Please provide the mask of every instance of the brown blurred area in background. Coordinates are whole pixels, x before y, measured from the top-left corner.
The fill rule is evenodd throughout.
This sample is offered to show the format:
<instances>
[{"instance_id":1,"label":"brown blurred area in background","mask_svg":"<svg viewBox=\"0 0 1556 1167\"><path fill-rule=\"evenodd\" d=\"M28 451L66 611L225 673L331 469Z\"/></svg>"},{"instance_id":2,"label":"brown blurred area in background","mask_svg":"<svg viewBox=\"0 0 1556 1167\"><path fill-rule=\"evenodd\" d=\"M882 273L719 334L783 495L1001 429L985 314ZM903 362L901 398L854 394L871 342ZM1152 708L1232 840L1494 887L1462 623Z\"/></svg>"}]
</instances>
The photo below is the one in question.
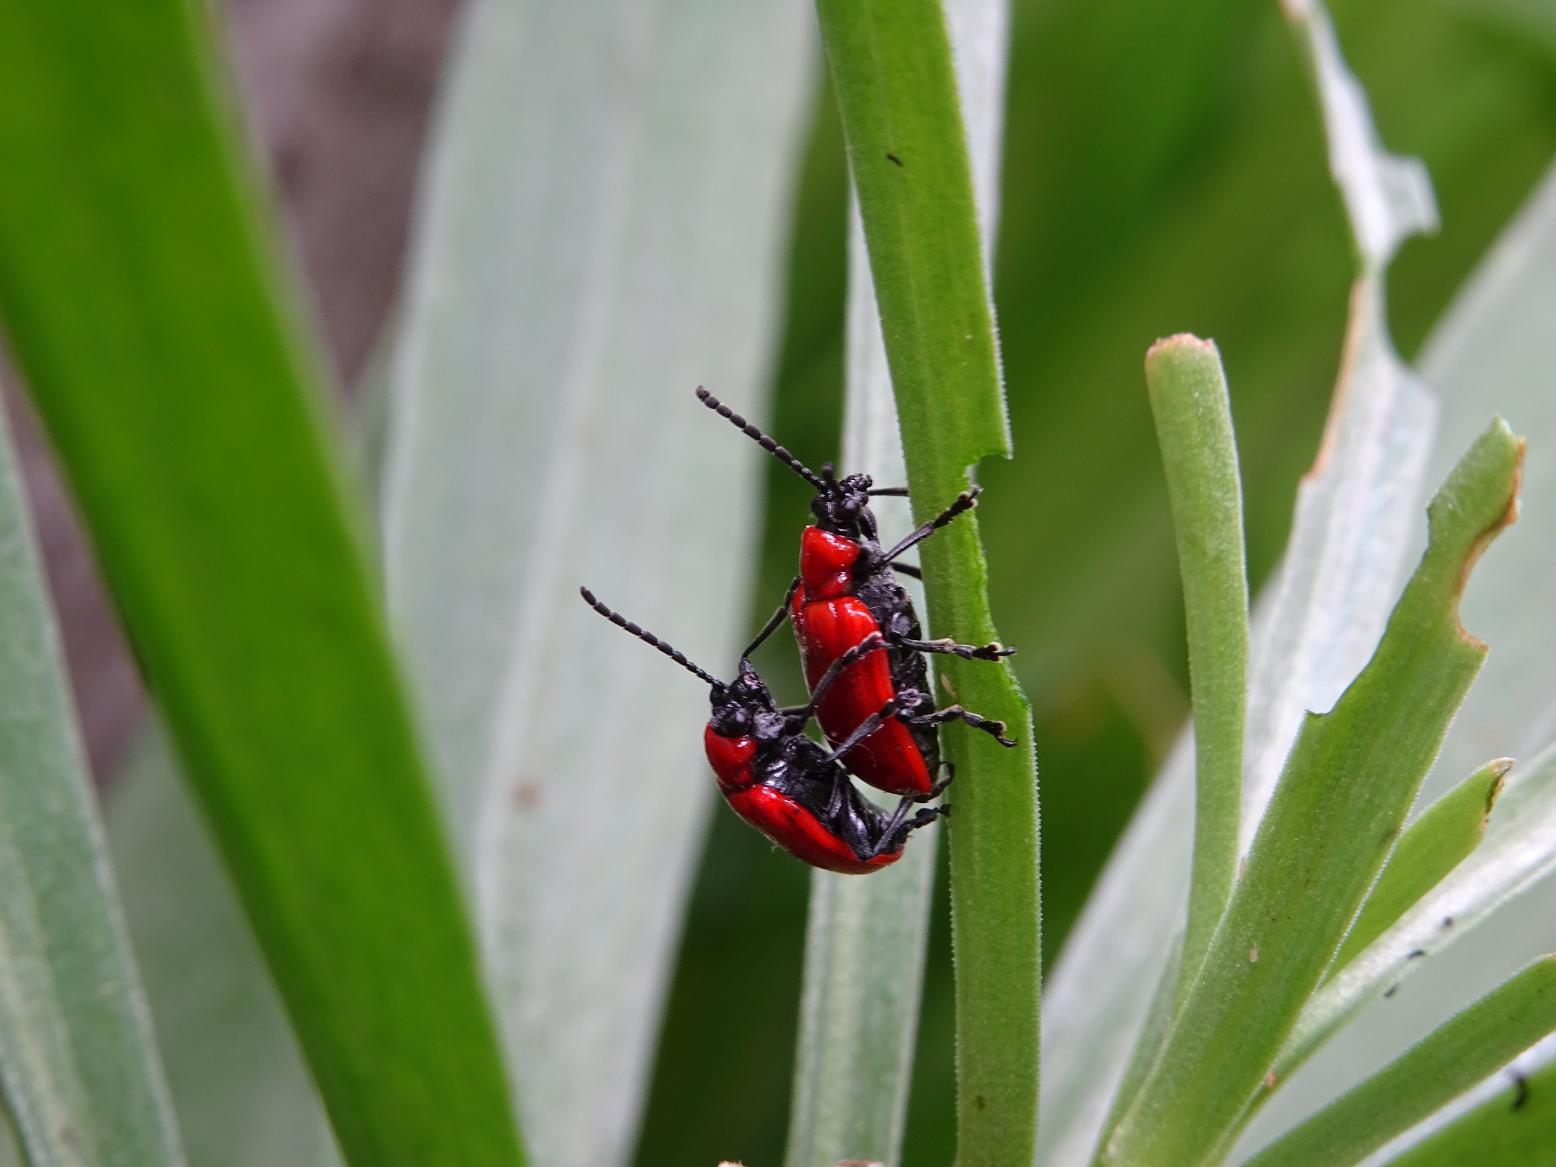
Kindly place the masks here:
<instances>
[{"instance_id":1,"label":"brown blurred area in background","mask_svg":"<svg viewBox=\"0 0 1556 1167\"><path fill-rule=\"evenodd\" d=\"M349 388L367 360L397 292L421 152L457 0L230 0L222 14L242 114L268 177L305 301L310 304L338 385ZM143 718L144 700L137 671L46 446L9 369L0 369L54 598L87 747L99 782L111 775Z\"/></svg>"}]
</instances>

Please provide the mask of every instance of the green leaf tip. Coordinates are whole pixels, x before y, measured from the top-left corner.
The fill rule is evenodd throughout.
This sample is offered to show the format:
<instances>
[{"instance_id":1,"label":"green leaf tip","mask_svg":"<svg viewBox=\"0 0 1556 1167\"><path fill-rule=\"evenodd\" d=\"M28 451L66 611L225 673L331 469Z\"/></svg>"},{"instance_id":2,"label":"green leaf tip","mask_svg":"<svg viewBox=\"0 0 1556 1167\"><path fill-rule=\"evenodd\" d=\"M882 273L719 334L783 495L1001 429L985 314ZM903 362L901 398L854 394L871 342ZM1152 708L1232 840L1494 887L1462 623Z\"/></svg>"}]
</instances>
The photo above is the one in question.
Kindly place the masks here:
<instances>
[{"instance_id":1,"label":"green leaf tip","mask_svg":"<svg viewBox=\"0 0 1556 1167\"><path fill-rule=\"evenodd\" d=\"M1434 561L1458 564L1452 592L1455 611L1471 571L1492 540L1517 519L1526 443L1500 418L1495 418L1455 467L1428 507L1429 544L1422 568ZM1460 636L1477 647L1485 646L1459 625Z\"/></svg>"},{"instance_id":2,"label":"green leaf tip","mask_svg":"<svg viewBox=\"0 0 1556 1167\"><path fill-rule=\"evenodd\" d=\"M1497 420L1460 460L1429 509L1429 545L1401 595L1372 657L1328 713L1309 713L1293 746L1238 883L1192 988L1153 1068L1100 1151L1100 1163L1140 1165L1198 1162L1226 1143L1246 1118L1248 1102L1265 1078L1402 831L1410 804L1485 656L1484 646L1463 639L1455 611L1467 568L1513 515L1524 445Z\"/></svg>"}]
</instances>

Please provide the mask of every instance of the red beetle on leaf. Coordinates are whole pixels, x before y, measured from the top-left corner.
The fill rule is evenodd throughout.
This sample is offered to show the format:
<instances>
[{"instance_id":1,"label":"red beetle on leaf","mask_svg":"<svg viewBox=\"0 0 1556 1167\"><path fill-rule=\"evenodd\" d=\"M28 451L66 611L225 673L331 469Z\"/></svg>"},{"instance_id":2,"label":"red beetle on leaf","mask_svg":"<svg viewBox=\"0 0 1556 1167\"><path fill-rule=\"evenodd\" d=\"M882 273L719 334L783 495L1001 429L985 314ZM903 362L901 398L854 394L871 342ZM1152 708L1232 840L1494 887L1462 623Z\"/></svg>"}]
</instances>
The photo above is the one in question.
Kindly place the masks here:
<instances>
[{"instance_id":1,"label":"red beetle on leaf","mask_svg":"<svg viewBox=\"0 0 1556 1167\"><path fill-rule=\"evenodd\" d=\"M604 605L586 588L579 589L583 599L601 615L687 669L709 685L712 711L704 733L704 749L726 803L741 817L789 853L812 866L846 874L865 874L898 861L909 833L948 812L948 807L914 809L915 799L904 797L891 813L862 798L837 758L892 718L899 702L894 698L883 703L842 746L829 752L802 732L815 710L815 703L792 709L780 708L748 659L741 659L736 679L725 683L696 665L676 649ZM850 665L884 650L885 640L877 634L852 647L815 687L822 697Z\"/></svg>"},{"instance_id":2,"label":"red beetle on leaf","mask_svg":"<svg viewBox=\"0 0 1556 1167\"><path fill-rule=\"evenodd\" d=\"M792 622L822 728L850 771L875 788L921 800L935 796L950 780L935 781L941 762L936 728L947 721L959 720L1011 747L1005 724L954 705L937 710L930 707L926 653L952 654L966 659L997 660L1016 651L997 644L977 646L923 638L910 598L892 573L916 574L916 570L895 562L902 554L975 506L979 488L965 492L939 515L887 550L881 548L871 497L905 494L905 488L874 488L871 477L856 473L837 480L828 464L818 476L782 446L699 387L697 397L817 489L811 506L817 522L803 532L799 573L781 605L743 655L748 658L786 616ZM844 658L871 635L882 636L887 652ZM862 739L857 736L889 699L897 698L896 711ZM840 666L842 670L825 692L819 692L821 679Z\"/></svg>"}]
</instances>

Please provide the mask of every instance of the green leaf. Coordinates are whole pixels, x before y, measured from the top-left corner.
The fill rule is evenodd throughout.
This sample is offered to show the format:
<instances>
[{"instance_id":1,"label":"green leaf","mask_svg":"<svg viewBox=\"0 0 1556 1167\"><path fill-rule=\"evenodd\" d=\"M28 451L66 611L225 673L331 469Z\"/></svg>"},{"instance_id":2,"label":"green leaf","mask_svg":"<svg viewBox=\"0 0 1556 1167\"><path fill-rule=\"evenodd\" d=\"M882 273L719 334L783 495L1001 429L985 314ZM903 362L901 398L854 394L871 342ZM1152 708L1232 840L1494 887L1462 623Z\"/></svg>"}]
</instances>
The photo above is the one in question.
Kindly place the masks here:
<instances>
[{"instance_id":1,"label":"green leaf","mask_svg":"<svg viewBox=\"0 0 1556 1167\"><path fill-rule=\"evenodd\" d=\"M1324 1035L1408 978L1410 1008L1379 1007L1328 1040L1321 1061L1282 1090L1260 1121L1267 1138L1285 1118L1310 1111L1377 1066L1383 1054L1420 1038L1431 1019L1463 1006L1485 982L1488 968L1508 973L1541 952L1556 949L1556 884L1549 840L1556 823L1549 758L1538 758L1551 742L1556 706L1550 685L1530 681L1545 675L1556 648L1556 623L1545 619L1535 582L1556 572L1556 509L1530 505L1514 533L1479 570L1462 612L1464 620L1493 647L1484 669L1454 723L1426 792L1441 792L1485 758L1507 753L1519 758L1481 847L1396 928L1324 986L1306 1011L1292 1042L1311 1039L1310 1027ZM1493 406L1515 419L1536 452L1556 446L1556 410L1551 409L1549 331L1556 314L1556 289L1548 275L1556 266L1556 174L1552 168L1466 285L1425 349L1422 371L1443 393L1441 449L1433 455L1431 472L1448 463L1451 445L1469 441ZM1536 455L1525 466L1525 495L1535 500L1556 494L1556 461ZM1432 954L1430 961L1408 955L1419 950Z\"/></svg>"},{"instance_id":2,"label":"green leaf","mask_svg":"<svg viewBox=\"0 0 1556 1167\"><path fill-rule=\"evenodd\" d=\"M1157 342L1146 356L1146 375L1170 495L1183 584L1193 702L1195 765L1194 853L1178 1000L1186 994L1227 904L1237 872L1247 683L1248 607L1240 479L1225 376L1215 343L1184 335Z\"/></svg>"},{"instance_id":3,"label":"green leaf","mask_svg":"<svg viewBox=\"0 0 1556 1167\"><path fill-rule=\"evenodd\" d=\"M1249 1160L1248 1167L1308 1167L1313 1164L1352 1164L1466 1090L1556 1028L1556 957L1544 957L1466 1009L1380 1071ZM1484 1162L1478 1151L1460 1162Z\"/></svg>"},{"instance_id":4,"label":"green leaf","mask_svg":"<svg viewBox=\"0 0 1556 1167\"><path fill-rule=\"evenodd\" d=\"M793 159L807 92L807 13L779 0L733 5L706 0L596 0L570 4L480 4L469 10L439 121L389 376L392 399L383 504L387 587L442 775L443 806L478 907L488 980L499 1005L525 1128L537 1162L605 1167L630 1158L686 896L715 789L699 747L707 689L579 603L581 582L718 675L731 676L743 641L764 455L692 397L699 382L750 413L772 342Z\"/></svg>"},{"instance_id":5,"label":"green leaf","mask_svg":"<svg viewBox=\"0 0 1556 1167\"><path fill-rule=\"evenodd\" d=\"M967 153L943 15L935 0L896 3L819 0L818 10L866 240L899 417L915 519L928 520L965 488L970 464L1005 447L1003 399ZM938 686L953 700L1010 725L1021 747L1006 752L985 737L949 727L943 737L958 774L950 847L957 1013L958 1161L964 1167L1030 1161L1036 1124L1040 984L1036 785L1029 707L1008 667L948 660L938 671ZM995 639L986 596L987 571L972 514L921 545L931 635L978 643Z\"/></svg>"},{"instance_id":6,"label":"green leaf","mask_svg":"<svg viewBox=\"0 0 1556 1167\"><path fill-rule=\"evenodd\" d=\"M1306 1005L1273 1069L1282 1080L1369 1003L1394 994L1402 982L1431 964L1429 959L1471 934L1501 907L1509 904L1556 869L1556 849L1549 844L1556 829L1556 750L1554 746L1528 765L1514 768L1482 843L1447 876L1407 910L1391 928L1333 973ZM1478 967L1485 968L1484 951L1476 953Z\"/></svg>"},{"instance_id":7,"label":"green leaf","mask_svg":"<svg viewBox=\"0 0 1556 1167\"><path fill-rule=\"evenodd\" d=\"M1467 857L1482 840L1494 805L1501 792L1505 776L1512 766L1512 759L1498 759L1486 764L1433 804L1411 823L1388 861L1333 962L1333 969L1341 969L1392 925Z\"/></svg>"},{"instance_id":8,"label":"green leaf","mask_svg":"<svg viewBox=\"0 0 1556 1167\"><path fill-rule=\"evenodd\" d=\"M1292 531L1280 568L1256 605L1251 638L1242 845L1246 851L1306 710L1330 708L1372 653L1398 590L1434 422L1433 398L1395 353L1388 332L1383 276L1394 250L1406 238L1436 226L1431 187L1419 163L1390 155L1381 145L1359 85L1345 67L1321 7L1304 2L1289 6L1316 77L1330 145L1331 169L1347 209L1359 256L1342 365L1322 449L1298 491ZM1050 978L1044 1059L1053 1068L1044 1092L1042 1152L1063 1165L1088 1161L1123 1074L1187 892L1191 848L1184 825L1193 816L1193 756L1185 740L1175 749L1103 873Z\"/></svg>"},{"instance_id":9,"label":"green leaf","mask_svg":"<svg viewBox=\"0 0 1556 1167\"><path fill-rule=\"evenodd\" d=\"M1151 1074L1103 1149L1104 1163L1190 1163L1209 1153L1232 1128L1267 1072L1403 827L1409 806L1486 651L1459 626L1456 605L1468 572L1489 541L1514 517L1522 444L1498 421L1471 448L1429 507L1429 546L1395 608L1375 655L1328 714L1310 714L1294 747L1203 967Z\"/></svg>"},{"instance_id":10,"label":"green leaf","mask_svg":"<svg viewBox=\"0 0 1556 1167\"><path fill-rule=\"evenodd\" d=\"M106 858L106 848L65 675L60 646L8 428L0 416L0 628L0 688L4 711L0 718L0 955L0 1127L8 1113L28 1162L36 1167L97 1164L156 1167L185 1161Z\"/></svg>"},{"instance_id":11,"label":"green leaf","mask_svg":"<svg viewBox=\"0 0 1556 1167\"><path fill-rule=\"evenodd\" d=\"M795 1167L859 1157L888 1162L900 1161L923 976L937 832L919 832L902 861L866 880L839 877L820 870L812 874L799 1038L786 1162ZM906 476L879 317L857 205L850 210L850 281L847 311L847 388L843 465L868 470L879 483L901 482ZM945 11L958 68L957 83L966 117L982 236L987 247L993 226L1003 101L1008 14L1006 0L949 0ZM883 497L875 508L887 526L904 535L911 526L907 506Z\"/></svg>"},{"instance_id":12,"label":"green leaf","mask_svg":"<svg viewBox=\"0 0 1556 1167\"><path fill-rule=\"evenodd\" d=\"M1556 1138L1556 1060L1547 1049L1543 1066L1511 1069L1497 1079L1485 1098L1471 1109L1415 1140L1398 1154L1385 1159L1389 1167L1455 1167L1472 1162L1477 1167L1525 1167L1546 1161Z\"/></svg>"},{"instance_id":13,"label":"green leaf","mask_svg":"<svg viewBox=\"0 0 1556 1167\"><path fill-rule=\"evenodd\" d=\"M130 634L287 1006L347 1158L357 1164L522 1162L502 1066L457 888L358 536L320 420L319 378L292 321L212 67L203 5L155 0L130 8L6 3L0 11L0 71L16 99L0 107L0 308L16 358L51 433Z\"/></svg>"}]
</instances>

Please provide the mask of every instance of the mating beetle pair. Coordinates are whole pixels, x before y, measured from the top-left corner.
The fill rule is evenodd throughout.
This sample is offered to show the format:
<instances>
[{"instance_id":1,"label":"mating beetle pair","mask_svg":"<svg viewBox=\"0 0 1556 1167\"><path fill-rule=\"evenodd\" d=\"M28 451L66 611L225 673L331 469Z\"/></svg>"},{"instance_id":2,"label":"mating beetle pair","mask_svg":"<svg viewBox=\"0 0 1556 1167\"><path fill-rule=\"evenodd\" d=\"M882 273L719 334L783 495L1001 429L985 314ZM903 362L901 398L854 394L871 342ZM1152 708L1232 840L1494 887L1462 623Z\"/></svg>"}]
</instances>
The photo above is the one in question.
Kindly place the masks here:
<instances>
[{"instance_id":1,"label":"mating beetle pair","mask_svg":"<svg viewBox=\"0 0 1556 1167\"><path fill-rule=\"evenodd\" d=\"M952 779L948 762L943 780L936 728L957 719L1011 747L1003 724L955 706L933 709L924 654L935 652L993 661L1014 651L995 644L976 646L922 638L909 596L891 572L916 573L896 558L975 505L976 487L887 551L879 543L870 497L905 494L905 488L874 489L866 474L836 479L829 464L818 476L776 442L699 387L697 397L814 486L816 523L803 532L800 571L778 609L742 654L736 680L724 683L581 589L582 596L596 611L709 683L712 712L703 741L722 794L735 812L803 862L834 871L863 874L898 860L908 834L947 810L913 807L938 795ZM806 706L779 709L749 658L786 617L794 626L812 696ZM902 798L889 813L857 794L848 774ZM816 715L833 750L827 751L804 734L804 726Z\"/></svg>"}]
</instances>

